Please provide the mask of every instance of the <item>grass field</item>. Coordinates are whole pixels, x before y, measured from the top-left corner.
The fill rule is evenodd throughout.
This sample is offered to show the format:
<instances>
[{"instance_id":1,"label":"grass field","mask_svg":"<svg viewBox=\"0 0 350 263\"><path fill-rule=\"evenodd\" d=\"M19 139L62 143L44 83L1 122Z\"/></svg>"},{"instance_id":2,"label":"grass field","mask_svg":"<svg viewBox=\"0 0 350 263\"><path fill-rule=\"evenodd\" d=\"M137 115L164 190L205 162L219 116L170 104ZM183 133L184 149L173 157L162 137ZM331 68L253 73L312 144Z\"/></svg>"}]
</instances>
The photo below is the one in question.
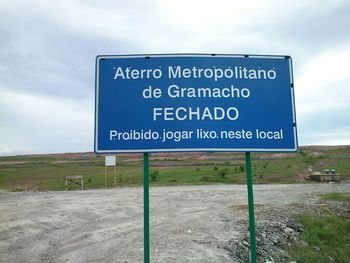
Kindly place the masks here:
<instances>
[{"instance_id":1,"label":"grass field","mask_svg":"<svg viewBox=\"0 0 350 263\"><path fill-rule=\"evenodd\" d=\"M66 175L83 175L86 189L105 188L105 174L107 174L107 187L133 186L142 185L142 154L125 154L117 155L117 184L114 186L114 168L109 166L107 170L104 165L104 156L87 153L66 153L68 154L35 155L4 157L0 157L0 189L5 189L17 191L26 190L65 190L64 179ZM220 183L231 184L245 183L245 162L243 153L165 153L161 154L152 154L150 160L151 177L150 179L151 185L179 185ZM252 153L252 167L254 178L254 183L284 183L305 182L304 176L313 171L320 171L333 168L341 175L342 180L350 180L350 146L328 147L316 146L312 147L303 147L296 153ZM79 189L79 185L71 185L69 189Z\"/></svg>"},{"instance_id":2,"label":"grass field","mask_svg":"<svg viewBox=\"0 0 350 263\"><path fill-rule=\"evenodd\" d=\"M334 262L345 263L349 262L350 256L350 220L348 216L340 215L336 215L329 210L325 210L317 215L309 213L303 214L299 216L299 222L303 225L304 231L299 238L304 242L298 242L291 248L289 252L292 259L302 263L312 263L316 262L323 263ZM324 199L328 201L342 202L349 204L350 198L350 193L333 192L324 195Z\"/></svg>"}]
</instances>

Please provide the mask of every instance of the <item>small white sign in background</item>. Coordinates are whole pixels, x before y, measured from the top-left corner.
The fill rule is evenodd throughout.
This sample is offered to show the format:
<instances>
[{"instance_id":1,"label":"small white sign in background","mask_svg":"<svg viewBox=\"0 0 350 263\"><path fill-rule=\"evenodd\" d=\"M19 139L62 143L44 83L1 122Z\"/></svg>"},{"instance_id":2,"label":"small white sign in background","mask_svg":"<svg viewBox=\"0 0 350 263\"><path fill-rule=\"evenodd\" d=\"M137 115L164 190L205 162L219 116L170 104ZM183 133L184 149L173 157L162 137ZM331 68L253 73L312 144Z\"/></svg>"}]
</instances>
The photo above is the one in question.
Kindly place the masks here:
<instances>
[{"instance_id":1,"label":"small white sign in background","mask_svg":"<svg viewBox=\"0 0 350 263\"><path fill-rule=\"evenodd\" d=\"M116 166L116 156L105 156L105 166Z\"/></svg>"}]
</instances>

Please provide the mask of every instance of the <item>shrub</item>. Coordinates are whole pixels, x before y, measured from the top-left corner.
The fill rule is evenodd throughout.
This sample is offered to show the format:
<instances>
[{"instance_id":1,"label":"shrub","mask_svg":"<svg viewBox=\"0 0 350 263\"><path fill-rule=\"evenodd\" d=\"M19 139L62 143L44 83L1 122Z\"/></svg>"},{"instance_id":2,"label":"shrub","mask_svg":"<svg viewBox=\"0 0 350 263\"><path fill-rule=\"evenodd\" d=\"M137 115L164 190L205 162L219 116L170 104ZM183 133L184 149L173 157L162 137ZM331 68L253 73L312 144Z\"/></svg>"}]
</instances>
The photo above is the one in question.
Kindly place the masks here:
<instances>
[{"instance_id":1,"label":"shrub","mask_svg":"<svg viewBox=\"0 0 350 263\"><path fill-rule=\"evenodd\" d=\"M208 176L202 176L200 180L205 182L209 182L210 181L210 177Z\"/></svg>"},{"instance_id":2,"label":"shrub","mask_svg":"<svg viewBox=\"0 0 350 263\"><path fill-rule=\"evenodd\" d=\"M226 168L224 168L220 170L219 169L218 174L221 178L225 178L228 172L228 169Z\"/></svg>"},{"instance_id":3,"label":"shrub","mask_svg":"<svg viewBox=\"0 0 350 263\"><path fill-rule=\"evenodd\" d=\"M152 180L152 181L156 181L157 178L159 174L159 171L157 170L152 172L151 172L150 176Z\"/></svg>"}]
</instances>

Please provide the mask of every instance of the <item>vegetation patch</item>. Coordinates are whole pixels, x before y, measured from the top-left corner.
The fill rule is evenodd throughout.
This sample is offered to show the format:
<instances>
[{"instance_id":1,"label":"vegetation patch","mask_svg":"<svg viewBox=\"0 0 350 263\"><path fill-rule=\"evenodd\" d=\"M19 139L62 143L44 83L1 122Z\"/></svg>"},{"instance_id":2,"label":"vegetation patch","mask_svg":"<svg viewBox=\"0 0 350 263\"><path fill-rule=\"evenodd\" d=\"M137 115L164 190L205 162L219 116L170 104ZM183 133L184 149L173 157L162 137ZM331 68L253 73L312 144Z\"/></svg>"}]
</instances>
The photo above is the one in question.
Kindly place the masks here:
<instances>
[{"instance_id":1,"label":"vegetation patch","mask_svg":"<svg viewBox=\"0 0 350 263\"><path fill-rule=\"evenodd\" d=\"M329 193L328 193L324 195L325 200L332 201L350 201L350 193L333 192Z\"/></svg>"},{"instance_id":2,"label":"vegetation patch","mask_svg":"<svg viewBox=\"0 0 350 263\"><path fill-rule=\"evenodd\" d=\"M105 188L105 174L107 174L107 187L141 186L143 182L143 154L117 154L116 184L114 180L114 171L104 167L104 156L91 153L66 153L64 154L15 156L0 157L0 189L6 189L15 191L28 190L37 190L41 191L54 190L65 190L65 176L78 175L84 175L84 189L92 189ZM150 180L152 186L175 185L224 184L242 184L246 183L245 156L241 153L227 153L223 152L211 153L155 153L150 156ZM252 169L254 184L277 183L294 183L307 182L304 177L312 171L322 171L333 168L343 181L350 180L350 146L338 147L323 147L303 147L296 153L252 153ZM77 186L73 186L69 189L81 189Z\"/></svg>"},{"instance_id":3,"label":"vegetation patch","mask_svg":"<svg viewBox=\"0 0 350 263\"><path fill-rule=\"evenodd\" d=\"M312 263L316 262L320 263L337 262L349 262L350 256L350 220L344 217L332 215L320 216L309 214L304 214L300 216L300 221L304 227L304 232L300 235L301 242L298 242L289 252L292 259L298 262Z\"/></svg>"}]
</instances>

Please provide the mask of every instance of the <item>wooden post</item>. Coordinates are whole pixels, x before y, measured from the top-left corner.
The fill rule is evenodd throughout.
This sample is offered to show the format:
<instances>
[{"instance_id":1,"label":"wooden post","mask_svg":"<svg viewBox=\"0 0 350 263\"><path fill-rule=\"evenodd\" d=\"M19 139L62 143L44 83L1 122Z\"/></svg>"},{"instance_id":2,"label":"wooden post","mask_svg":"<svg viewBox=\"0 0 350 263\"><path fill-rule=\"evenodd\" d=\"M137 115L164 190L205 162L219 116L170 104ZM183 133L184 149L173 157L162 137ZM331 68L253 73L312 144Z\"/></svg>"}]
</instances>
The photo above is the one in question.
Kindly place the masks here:
<instances>
[{"instance_id":1,"label":"wooden post","mask_svg":"<svg viewBox=\"0 0 350 263\"><path fill-rule=\"evenodd\" d=\"M114 185L118 184L117 183L117 169L115 164L114 169Z\"/></svg>"},{"instance_id":2,"label":"wooden post","mask_svg":"<svg viewBox=\"0 0 350 263\"><path fill-rule=\"evenodd\" d=\"M105 186L107 189L107 169L105 165Z\"/></svg>"}]
</instances>

